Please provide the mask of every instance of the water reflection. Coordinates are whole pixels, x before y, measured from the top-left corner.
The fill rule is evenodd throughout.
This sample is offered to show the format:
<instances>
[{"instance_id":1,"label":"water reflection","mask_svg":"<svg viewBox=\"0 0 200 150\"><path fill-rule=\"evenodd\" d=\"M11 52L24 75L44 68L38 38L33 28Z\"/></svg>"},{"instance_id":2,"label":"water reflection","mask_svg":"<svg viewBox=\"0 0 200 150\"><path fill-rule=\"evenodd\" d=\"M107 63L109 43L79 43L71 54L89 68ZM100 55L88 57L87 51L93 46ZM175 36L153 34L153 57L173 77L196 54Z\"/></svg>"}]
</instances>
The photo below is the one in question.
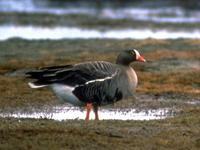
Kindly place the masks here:
<instances>
[{"instance_id":1,"label":"water reflection","mask_svg":"<svg viewBox=\"0 0 200 150\"><path fill-rule=\"evenodd\" d=\"M174 116L174 112L171 110L167 108L163 109L153 109L137 111L136 109L100 109L99 113L100 119L101 120L148 120L165 119L166 117L170 117ZM35 112L30 113L22 112L6 113L2 113L1 112L0 117L7 117L22 118L26 118L45 119L51 119L60 121L70 119L84 119L85 117L86 112L82 111L78 108L74 107L53 107L53 108ZM91 113L91 119L94 119L94 113Z\"/></svg>"},{"instance_id":2,"label":"water reflection","mask_svg":"<svg viewBox=\"0 0 200 150\"><path fill-rule=\"evenodd\" d=\"M155 38L156 39L171 39L184 38L188 38L195 39L200 38L200 30L186 31L176 31L162 30L140 29L125 29L107 30L103 31L95 29L86 29L71 27L55 27L51 28L49 27L27 26L14 26L10 25L12 26L0 26L0 40L5 40L9 38L20 37L20 38L29 39L51 39L53 40L66 38L67 39L84 38L82 39L96 38L100 39L103 38L124 39L124 38L137 39Z\"/></svg>"}]
</instances>

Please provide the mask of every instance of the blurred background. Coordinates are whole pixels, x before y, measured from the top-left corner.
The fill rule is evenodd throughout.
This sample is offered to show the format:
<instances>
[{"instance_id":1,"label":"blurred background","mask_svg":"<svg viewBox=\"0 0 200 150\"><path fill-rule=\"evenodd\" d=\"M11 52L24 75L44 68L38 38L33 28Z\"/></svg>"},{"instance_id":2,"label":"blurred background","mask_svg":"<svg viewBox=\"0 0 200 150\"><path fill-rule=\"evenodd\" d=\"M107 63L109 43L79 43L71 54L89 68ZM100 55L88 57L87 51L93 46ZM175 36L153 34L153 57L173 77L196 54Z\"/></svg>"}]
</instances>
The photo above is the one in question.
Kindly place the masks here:
<instances>
[{"instance_id":1,"label":"blurred background","mask_svg":"<svg viewBox=\"0 0 200 150\"><path fill-rule=\"evenodd\" d=\"M87 0L0 0L0 40L5 40L9 38L18 37L29 39L51 39L74 38L116 38L120 39L124 38L141 39L149 38L164 39L189 38L200 38L200 1L196 0L116 0L95 0L91 1Z\"/></svg>"}]
</instances>

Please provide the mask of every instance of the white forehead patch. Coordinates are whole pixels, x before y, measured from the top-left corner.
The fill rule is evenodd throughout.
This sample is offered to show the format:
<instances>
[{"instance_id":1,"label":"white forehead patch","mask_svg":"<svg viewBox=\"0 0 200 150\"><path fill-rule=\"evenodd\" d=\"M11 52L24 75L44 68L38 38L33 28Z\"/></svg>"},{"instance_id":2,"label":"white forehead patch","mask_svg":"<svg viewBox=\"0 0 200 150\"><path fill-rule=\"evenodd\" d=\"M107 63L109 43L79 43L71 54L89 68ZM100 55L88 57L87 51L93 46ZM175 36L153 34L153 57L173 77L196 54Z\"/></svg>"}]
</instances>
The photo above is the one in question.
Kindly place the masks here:
<instances>
[{"instance_id":1,"label":"white forehead patch","mask_svg":"<svg viewBox=\"0 0 200 150\"><path fill-rule=\"evenodd\" d=\"M135 49L134 50L134 51L136 55L136 59L138 59L140 56L139 52Z\"/></svg>"}]
</instances>

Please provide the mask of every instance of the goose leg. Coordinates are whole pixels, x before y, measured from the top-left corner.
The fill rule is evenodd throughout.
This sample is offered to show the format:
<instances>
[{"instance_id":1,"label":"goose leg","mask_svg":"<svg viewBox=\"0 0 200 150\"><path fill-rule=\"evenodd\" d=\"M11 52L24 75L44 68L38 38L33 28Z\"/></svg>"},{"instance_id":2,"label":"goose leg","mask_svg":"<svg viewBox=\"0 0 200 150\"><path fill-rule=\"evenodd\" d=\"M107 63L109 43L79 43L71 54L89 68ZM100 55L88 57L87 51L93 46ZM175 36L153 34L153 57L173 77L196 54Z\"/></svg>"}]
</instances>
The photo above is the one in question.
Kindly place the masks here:
<instances>
[{"instance_id":1,"label":"goose leg","mask_svg":"<svg viewBox=\"0 0 200 150\"><path fill-rule=\"evenodd\" d=\"M95 120L99 120L98 111L98 106L96 105L94 105L94 110L95 116Z\"/></svg>"},{"instance_id":2,"label":"goose leg","mask_svg":"<svg viewBox=\"0 0 200 150\"><path fill-rule=\"evenodd\" d=\"M92 107L92 103L87 103L86 105L86 109L87 113L86 111L86 116L85 120L88 121L89 119L90 113L93 106Z\"/></svg>"}]
</instances>

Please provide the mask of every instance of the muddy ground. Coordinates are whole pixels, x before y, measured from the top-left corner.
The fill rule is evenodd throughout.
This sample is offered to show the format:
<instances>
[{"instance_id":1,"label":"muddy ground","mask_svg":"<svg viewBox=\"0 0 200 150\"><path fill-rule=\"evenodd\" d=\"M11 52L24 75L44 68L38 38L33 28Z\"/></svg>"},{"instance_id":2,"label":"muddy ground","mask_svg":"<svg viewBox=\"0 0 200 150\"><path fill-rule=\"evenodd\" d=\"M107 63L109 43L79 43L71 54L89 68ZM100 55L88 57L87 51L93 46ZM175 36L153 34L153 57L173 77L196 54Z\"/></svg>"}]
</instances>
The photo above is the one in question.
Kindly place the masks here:
<instances>
[{"instance_id":1,"label":"muddy ground","mask_svg":"<svg viewBox=\"0 0 200 150\"><path fill-rule=\"evenodd\" d=\"M200 48L200 40L188 40L184 39L170 40L155 40L151 39L143 40L62 40L53 41L47 40L41 40L31 41L19 39L11 39L9 40L0 42L0 112L11 112L17 110L28 111L32 108L41 109L45 106L51 106L58 105L59 102L49 89L34 90L29 88L27 84L28 80L24 78L24 73L32 69L47 66L78 63L83 61L102 60L114 62L117 55L121 50L135 48L139 50L149 62L145 63L133 63L132 65L139 77L139 84L136 93L135 98L123 100L113 105L105 107L118 108L131 108L144 109L173 108L176 113L174 117L162 120L144 121L93 121L87 122L80 120L68 120L60 122L51 120L1 118L0 127L0 149L92 149L96 148L101 149L200 149Z\"/></svg>"}]
</instances>

